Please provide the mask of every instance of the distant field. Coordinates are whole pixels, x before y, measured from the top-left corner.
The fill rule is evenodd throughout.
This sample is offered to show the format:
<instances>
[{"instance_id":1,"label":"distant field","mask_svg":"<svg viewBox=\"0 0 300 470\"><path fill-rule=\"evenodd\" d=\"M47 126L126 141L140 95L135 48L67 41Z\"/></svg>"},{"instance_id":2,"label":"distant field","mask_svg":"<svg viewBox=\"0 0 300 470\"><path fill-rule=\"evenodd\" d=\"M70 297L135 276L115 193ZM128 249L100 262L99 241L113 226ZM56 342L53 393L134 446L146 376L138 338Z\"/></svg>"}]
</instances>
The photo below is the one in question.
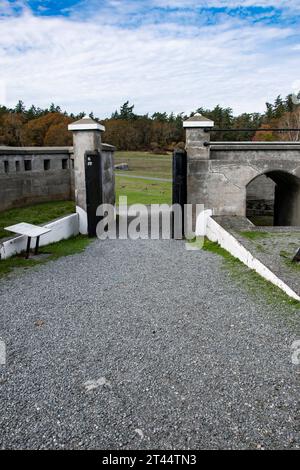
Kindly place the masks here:
<instances>
[{"instance_id":1,"label":"distant field","mask_svg":"<svg viewBox=\"0 0 300 470\"><path fill-rule=\"evenodd\" d=\"M136 175L157 177L164 178L171 178L172 172L172 154L164 155L157 155L146 152L138 152L140 151L132 152L123 152L116 152L115 157L115 163L128 163L129 167L128 174ZM122 169L120 172L121 173L125 172Z\"/></svg>"},{"instance_id":2,"label":"distant field","mask_svg":"<svg viewBox=\"0 0 300 470\"><path fill-rule=\"evenodd\" d=\"M117 204L120 195L125 195L128 199L128 204L133 204L137 203L146 204L154 204L171 203L172 195L172 182L156 181L147 180L147 177L154 177L171 179L172 175L172 155L156 155L145 152L116 152L115 159L115 163L128 163L129 167L129 171L120 170L115 172L116 176L116 190ZM145 179L133 179L119 175L121 173L129 176L132 175L145 176Z\"/></svg>"},{"instance_id":3,"label":"distant field","mask_svg":"<svg viewBox=\"0 0 300 470\"><path fill-rule=\"evenodd\" d=\"M121 176L116 176L116 202L118 205L119 196L127 196L127 202L129 205L138 203L145 204L156 204L171 203L172 195L172 188L171 183L153 181L145 179L135 179L125 178Z\"/></svg>"}]
</instances>

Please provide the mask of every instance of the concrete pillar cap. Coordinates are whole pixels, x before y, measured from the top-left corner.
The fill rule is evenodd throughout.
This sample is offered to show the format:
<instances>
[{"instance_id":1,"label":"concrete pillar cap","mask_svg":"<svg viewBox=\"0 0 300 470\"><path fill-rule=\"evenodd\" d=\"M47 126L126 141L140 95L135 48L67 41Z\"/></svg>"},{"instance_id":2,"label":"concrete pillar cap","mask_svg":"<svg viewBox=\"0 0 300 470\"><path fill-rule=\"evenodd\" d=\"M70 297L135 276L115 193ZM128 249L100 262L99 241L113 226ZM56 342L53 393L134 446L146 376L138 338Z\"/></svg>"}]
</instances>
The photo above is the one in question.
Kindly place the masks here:
<instances>
[{"instance_id":1,"label":"concrete pillar cap","mask_svg":"<svg viewBox=\"0 0 300 470\"><path fill-rule=\"evenodd\" d=\"M90 116L84 116L83 118L79 120L68 125L68 130L71 131L87 131L94 130L103 132L105 131L105 127L89 117Z\"/></svg>"},{"instance_id":2,"label":"concrete pillar cap","mask_svg":"<svg viewBox=\"0 0 300 470\"><path fill-rule=\"evenodd\" d=\"M214 127L214 121L211 120L198 113L196 114L185 121L183 123L183 127L186 128L209 128Z\"/></svg>"}]
</instances>

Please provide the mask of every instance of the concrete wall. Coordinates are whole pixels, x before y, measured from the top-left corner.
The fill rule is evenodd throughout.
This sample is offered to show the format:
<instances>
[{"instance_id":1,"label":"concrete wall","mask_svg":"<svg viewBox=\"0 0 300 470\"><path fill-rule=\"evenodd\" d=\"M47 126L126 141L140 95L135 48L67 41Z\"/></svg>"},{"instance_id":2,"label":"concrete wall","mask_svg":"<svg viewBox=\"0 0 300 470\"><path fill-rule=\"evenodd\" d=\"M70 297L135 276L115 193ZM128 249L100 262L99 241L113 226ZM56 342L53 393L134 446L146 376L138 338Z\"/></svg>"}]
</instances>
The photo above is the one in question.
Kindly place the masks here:
<instances>
[{"instance_id":1,"label":"concrete wall","mask_svg":"<svg viewBox=\"0 0 300 470\"><path fill-rule=\"evenodd\" d=\"M299 186L293 184L293 193L289 181L285 182L274 176L282 174L287 174L294 178L293 183L300 177L300 143L258 143L214 142L206 146L209 151L208 156L203 157L203 151L188 157L188 203L204 204L206 209L212 209L215 215L229 215L246 216L246 206L247 186L258 176L268 173L276 184L281 188L280 198L277 198L277 211L281 213L286 212L285 220L291 225L300 225L299 198L300 193ZM284 219L280 218L282 224Z\"/></svg>"},{"instance_id":2,"label":"concrete wall","mask_svg":"<svg viewBox=\"0 0 300 470\"><path fill-rule=\"evenodd\" d=\"M74 160L75 164L74 168L75 188L75 197L76 205L85 211L87 210L86 201L86 192L85 169L85 161L84 156L86 151L92 151L96 149L101 149L101 132L89 131L73 131L74 155Z\"/></svg>"},{"instance_id":3,"label":"concrete wall","mask_svg":"<svg viewBox=\"0 0 300 470\"><path fill-rule=\"evenodd\" d=\"M275 191L276 183L269 177L265 175L261 175L256 178L248 184L247 189L247 197L246 204L247 216L262 216L273 215L274 211L274 205Z\"/></svg>"},{"instance_id":4,"label":"concrete wall","mask_svg":"<svg viewBox=\"0 0 300 470\"><path fill-rule=\"evenodd\" d=\"M102 149L101 153L102 161L102 179L103 199L103 203L115 205L115 185L114 162L114 147L110 146L106 144L102 144Z\"/></svg>"},{"instance_id":5,"label":"concrete wall","mask_svg":"<svg viewBox=\"0 0 300 470\"><path fill-rule=\"evenodd\" d=\"M0 147L0 211L36 203L55 200L67 200L74 199L74 172L73 147L35 147L31 148L25 147L18 148L12 147ZM114 198L115 188L114 183L113 160L114 147L106 144L102 144L103 186L103 192L104 202L114 203Z\"/></svg>"},{"instance_id":6,"label":"concrete wall","mask_svg":"<svg viewBox=\"0 0 300 470\"><path fill-rule=\"evenodd\" d=\"M67 147L59 148L22 148L0 147L0 211L33 203L55 200L66 200L73 198L72 155L72 149Z\"/></svg>"}]
</instances>

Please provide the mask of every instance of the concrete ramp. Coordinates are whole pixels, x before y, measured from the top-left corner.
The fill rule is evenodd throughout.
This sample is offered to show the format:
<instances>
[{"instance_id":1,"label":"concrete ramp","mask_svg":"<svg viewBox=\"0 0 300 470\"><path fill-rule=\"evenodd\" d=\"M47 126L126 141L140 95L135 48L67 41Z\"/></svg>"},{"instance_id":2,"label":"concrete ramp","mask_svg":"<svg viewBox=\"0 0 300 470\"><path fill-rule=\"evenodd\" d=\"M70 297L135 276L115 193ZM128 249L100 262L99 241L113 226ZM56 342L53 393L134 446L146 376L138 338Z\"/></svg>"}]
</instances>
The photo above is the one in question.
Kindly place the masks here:
<instances>
[{"instance_id":1,"label":"concrete ramp","mask_svg":"<svg viewBox=\"0 0 300 470\"><path fill-rule=\"evenodd\" d=\"M300 246L300 227L258 227L253 225L246 217L228 216L215 216L211 219L229 234L242 248L252 255L253 259L272 273L274 277L268 278L263 273L253 267L261 275L279 287L292 297L299 299L300 293L300 265L292 262L293 257ZM228 250L235 256L239 258L238 253L234 253L235 247L232 251Z\"/></svg>"}]
</instances>

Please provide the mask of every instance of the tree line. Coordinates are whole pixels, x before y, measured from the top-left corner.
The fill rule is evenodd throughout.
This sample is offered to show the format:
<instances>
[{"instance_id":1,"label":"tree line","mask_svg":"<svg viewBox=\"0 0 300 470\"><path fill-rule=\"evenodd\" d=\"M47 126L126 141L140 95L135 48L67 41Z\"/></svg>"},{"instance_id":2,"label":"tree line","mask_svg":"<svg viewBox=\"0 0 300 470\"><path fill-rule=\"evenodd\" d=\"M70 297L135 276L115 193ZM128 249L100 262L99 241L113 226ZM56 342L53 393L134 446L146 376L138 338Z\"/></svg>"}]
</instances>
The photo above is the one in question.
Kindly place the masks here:
<instances>
[{"instance_id":1,"label":"tree line","mask_svg":"<svg viewBox=\"0 0 300 470\"><path fill-rule=\"evenodd\" d=\"M150 150L158 153L170 151L175 147L183 145L184 138L183 121L196 113L200 113L214 121L216 128L224 129L220 132L212 132L212 140L230 141L289 140L300 140L300 132L287 132L283 133L270 129L289 128L300 128L300 106L294 95L289 95L285 98L278 96L273 103L266 103L266 109L264 113L243 113L235 117L231 108L224 108L218 105L211 109L200 107L189 115L160 112L152 114L139 115L135 113L133 104L125 103L108 118L100 120L91 112L89 116L105 125L104 141L116 146L120 150ZM64 111L58 106L51 104L47 109L42 109L33 105L28 108L20 100L14 108L8 108L0 105L0 145L17 146L72 146L72 135L67 129L69 123L73 122L83 117L84 113L75 114ZM230 132L229 129L248 129L238 132ZM265 131L256 131L263 128Z\"/></svg>"}]
</instances>

